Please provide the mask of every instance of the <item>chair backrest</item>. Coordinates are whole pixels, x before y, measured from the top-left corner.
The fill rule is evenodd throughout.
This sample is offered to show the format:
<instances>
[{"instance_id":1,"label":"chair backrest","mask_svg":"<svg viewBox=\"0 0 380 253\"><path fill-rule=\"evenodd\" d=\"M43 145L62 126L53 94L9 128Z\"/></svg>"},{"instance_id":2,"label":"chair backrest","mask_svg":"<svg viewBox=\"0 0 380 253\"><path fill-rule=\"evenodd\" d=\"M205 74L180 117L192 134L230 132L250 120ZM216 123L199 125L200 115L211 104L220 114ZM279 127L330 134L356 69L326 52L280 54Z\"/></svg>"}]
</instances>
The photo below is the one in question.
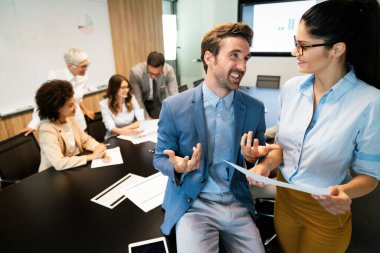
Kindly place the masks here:
<instances>
[{"instance_id":1,"label":"chair backrest","mask_svg":"<svg viewBox=\"0 0 380 253\"><path fill-rule=\"evenodd\" d=\"M96 112L95 115L94 119L92 120L86 116L85 116L87 127L87 133L99 142L103 142L106 133L106 129L104 124L102 120L102 117L101 112Z\"/></svg>"},{"instance_id":2,"label":"chair backrest","mask_svg":"<svg viewBox=\"0 0 380 253\"><path fill-rule=\"evenodd\" d=\"M193 82L193 86L195 87L202 83L204 80L204 78L202 78Z\"/></svg>"},{"instance_id":3,"label":"chair backrest","mask_svg":"<svg viewBox=\"0 0 380 253\"><path fill-rule=\"evenodd\" d=\"M280 85L280 76L274 76L262 75L258 75L257 78L256 87L261 88L273 88L278 89Z\"/></svg>"},{"instance_id":4,"label":"chair backrest","mask_svg":"<svg viewBox=\"0 0 380 253\"><path fill-rule=\"evenodd\" d=\"M179 93L180 93L188 89L187 85L185 84L186 85L179 86L178 89Z\"/></svg>"},{"instance_id":5,"label":"chair backrest","mask_svg":"<svg viewBox=\"0 0 380 253\"><path fill-rule=\"evenodd\" d=\"M380 193L380 185L375 190L369 194L362 197L353 199L351 207L352 215L352 234L349 247L345 253L366 252L379 252L379 243L380 225L379 227L380 219L379 213Z\"/></svg>"},{"instance_id":6,"label":"chair backrest","mask_svg":"<svg viewBox=\"0 0 380 253\"><path fill-rule=\"evenodd\" d=\"M10 181L18 181L23 179L33 174L38 172L39 167L41 158L39 145L36 139L32 133L26 136L22 133L0 142L0 176L1 180Z\"/></svg>"}]
</instances>

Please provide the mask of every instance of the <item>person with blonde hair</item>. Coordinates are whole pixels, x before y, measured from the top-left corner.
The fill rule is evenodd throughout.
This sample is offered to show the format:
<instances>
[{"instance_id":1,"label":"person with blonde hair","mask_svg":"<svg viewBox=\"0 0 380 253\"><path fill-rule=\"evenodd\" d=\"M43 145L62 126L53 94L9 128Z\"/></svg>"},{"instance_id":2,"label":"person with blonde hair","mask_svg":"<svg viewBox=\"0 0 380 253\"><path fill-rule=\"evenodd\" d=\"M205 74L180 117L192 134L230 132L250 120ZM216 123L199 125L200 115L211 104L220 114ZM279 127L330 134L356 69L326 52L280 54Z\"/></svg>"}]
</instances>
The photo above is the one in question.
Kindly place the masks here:
<instances>
[{"instance_id":1,"label":"person with blonde hair","mask_svg":"<svg viewBox=\"0 0 380 253\"><path fill-rule=\"evenodd\" d=\"M73 85L74 93L74 97L76 101L76 105L79 109L76 112L75 118L78 124L82 130L85 130L87 127L84 115L85 113L89 118L93 119L95 114L87 107L83 101L83 96L88 90L88 76L86 76L86 72L90 64L87 53L79 49L71 48L64 53L64 59L66 64L66 68L51 71L48 75L48 80L52 80L56 79L69 81ZM21 131L27 135L36 130L37 130L40 124L40 119L37 111L35 106L33 113L32 118L27 127Z\"/></svg>"}]
</instances>

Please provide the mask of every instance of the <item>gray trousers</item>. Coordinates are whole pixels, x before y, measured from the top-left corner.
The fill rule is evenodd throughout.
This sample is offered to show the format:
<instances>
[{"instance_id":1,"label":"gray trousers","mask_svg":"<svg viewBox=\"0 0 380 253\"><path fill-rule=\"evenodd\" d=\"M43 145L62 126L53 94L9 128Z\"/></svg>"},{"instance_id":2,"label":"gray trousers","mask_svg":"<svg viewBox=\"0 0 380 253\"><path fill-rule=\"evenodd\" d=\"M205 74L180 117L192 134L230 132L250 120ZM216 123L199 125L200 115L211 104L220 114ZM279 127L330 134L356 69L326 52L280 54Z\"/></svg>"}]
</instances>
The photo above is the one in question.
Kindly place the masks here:
<instances>
[{"instance_id":1,"label":"gray trousers","mask_svg":"<svg viewBox=\"0 0 380 253\"><path fill-rule=\"evenodd\" d=\"M178 253L204 253L219 252L219 236L221 239L226 251L231 253L244 252L265 253L259 232L247 208L240 203L231 193L217 194L205 193L201 193L189 209L176 224L176 233L177 249Z\"/></svg>"}]
</instances>

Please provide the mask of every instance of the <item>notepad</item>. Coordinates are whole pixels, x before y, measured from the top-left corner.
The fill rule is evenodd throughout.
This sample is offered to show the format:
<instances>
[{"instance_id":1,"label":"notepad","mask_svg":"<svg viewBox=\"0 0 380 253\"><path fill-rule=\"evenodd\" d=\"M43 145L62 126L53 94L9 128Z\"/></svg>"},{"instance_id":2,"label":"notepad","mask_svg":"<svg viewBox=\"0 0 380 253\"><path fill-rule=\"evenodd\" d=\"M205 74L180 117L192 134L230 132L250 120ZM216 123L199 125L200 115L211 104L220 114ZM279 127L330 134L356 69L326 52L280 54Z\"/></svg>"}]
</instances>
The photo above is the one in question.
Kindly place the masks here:
<instances>
[{"instance_id":1,"label":"notepad","mask_svg":"<svg viewBox=\"0 0 380 253\"><path fill-rule=\"evenodd\" d=\"M100 167L114 165L119 164L123 164L123 161L122 156L120 151L120 147L114 147L116 148L108 149L106 151L107 154L110 158L110 160L98 159L93 160L91 164L91 168L95 168Z\"/></svg>"}]
</instances>

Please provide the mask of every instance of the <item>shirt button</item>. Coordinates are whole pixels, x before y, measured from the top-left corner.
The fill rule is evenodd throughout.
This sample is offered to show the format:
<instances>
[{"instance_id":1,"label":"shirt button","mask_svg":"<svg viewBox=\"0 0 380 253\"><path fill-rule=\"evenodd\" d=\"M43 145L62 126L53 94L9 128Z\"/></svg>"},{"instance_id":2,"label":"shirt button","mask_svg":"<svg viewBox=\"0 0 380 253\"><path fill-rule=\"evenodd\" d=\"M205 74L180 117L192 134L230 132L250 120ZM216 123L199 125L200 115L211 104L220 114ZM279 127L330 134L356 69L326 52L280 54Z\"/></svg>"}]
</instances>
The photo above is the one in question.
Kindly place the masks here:
<instances>
[{"instance_id":1,"label":"shirt button","mask_svg":"<svg viewBox=\"0 0 380 253\"><path fill-rule=\"evenodd\" d=\"M302 146L301 145L301 143L298 143L298 147Z\"/></svg>"}]
</instances>

